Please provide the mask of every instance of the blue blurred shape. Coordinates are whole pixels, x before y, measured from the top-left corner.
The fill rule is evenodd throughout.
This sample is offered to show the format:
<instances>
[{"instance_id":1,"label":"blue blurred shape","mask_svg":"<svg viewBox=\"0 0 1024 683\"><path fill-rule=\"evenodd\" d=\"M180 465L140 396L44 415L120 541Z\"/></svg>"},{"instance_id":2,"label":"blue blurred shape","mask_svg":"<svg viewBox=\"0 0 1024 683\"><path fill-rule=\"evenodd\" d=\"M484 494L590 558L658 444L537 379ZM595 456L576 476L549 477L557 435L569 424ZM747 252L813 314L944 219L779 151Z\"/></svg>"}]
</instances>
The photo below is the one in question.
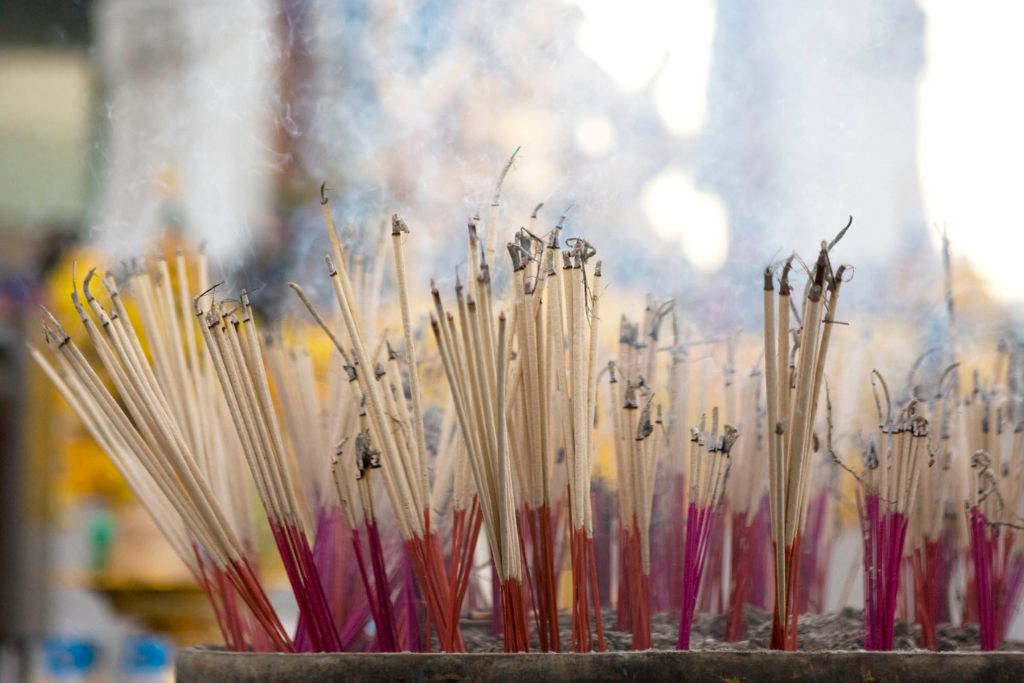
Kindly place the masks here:
<instances>
[{"instance_id":1,"label":"blue blurred shape","mask_svg":"<svg viewBox=\"0 0 1024 683\"><path fill-rule=\"evenodd\" d=\"M128 636L123 646L121 666L122 673L131 674L141 674L162 671L170 666L173 656L173 646L166 638L150 635Z\"/></svg>"},{"instance_id":2,"label":"blue blurred shape","mask_svg":"<svg viewBox=\"0 0 1024 683\"><path fill-rule=\"evenodd\" d=\"M80 676L93 670L98 660L99 648L97 644L91 641L81 638L61 636L54 636L46 639L44 643L44 660L47 673L54 678Z\"/></svg>"}]
</instances>

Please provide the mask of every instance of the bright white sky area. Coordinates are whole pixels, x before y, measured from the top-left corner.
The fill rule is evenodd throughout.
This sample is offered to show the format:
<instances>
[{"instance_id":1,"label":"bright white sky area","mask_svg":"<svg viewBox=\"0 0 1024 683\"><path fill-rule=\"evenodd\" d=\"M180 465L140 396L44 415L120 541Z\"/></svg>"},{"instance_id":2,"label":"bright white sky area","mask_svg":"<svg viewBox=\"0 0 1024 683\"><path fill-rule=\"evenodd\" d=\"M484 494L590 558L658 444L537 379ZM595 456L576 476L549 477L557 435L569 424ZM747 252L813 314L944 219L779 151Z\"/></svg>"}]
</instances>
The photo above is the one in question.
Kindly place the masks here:
<instances>
[{"instance_id":1,"label":"bright white sky area","mask_svg":"<svg viewBox=\"0 0 1024 683\"><path fill-rule=\"evenodd\" d=\"M688 0L684 2L666 2L658 0L574 0L585 15L576 37L577 43L625 92L636 93L650 86L656 111L669 132L682 137L698 134L706 122L707 94L715 20L714 0ZM642 197L644 213L655 234L667 242L677 244L700 272L714 272L722 266L727 255L728 219L725 205L717 195L698 189L692 174L672 165L650 181ZM610 138L608 130L581 127L577 134L578 144L585 153L593 141Z\"/></svg>"},{"instance_id":2,"label":"bright white sky area","mask_svg":"<svg viewBox=\"0 0 1024 683\"><path fill-rule=\"evenodd\" d=\"M1024 16L1024 3L987 0L960 2L953 0L921 0L921 5L927 14L926 47L926 72L920 88L919 166L926 219L947 229L955 251L967 257L991 285L995 295L1007 300L1024 301L1024 270L1020 267L1024 249L1024 228L1020 203L1024 170L1024 94L1020 86L1020 66L1024 61L1024 46L1019 35Z\"/></svg>"},{"instance_id":3,"label":"bright white sky area","mask_svg":"<svg viewBox=\"0 0 1024 683\"><path fill-rule=\"evenodd\" d=\"M966 256L989 283L994 294L1005 300L1024 301L1024 279L1019 262L1024 256L1024 232L1017 203L1024 173L1024 93L1019 86L1020 64L1024 63L1024 44L1017 35L1024 22L1024 3L995 0L918 0L926 15L925 68L919 91L918 161L924 213L937 243L939 228L946 227L956 254ZM585 16L576 38L581 49L600 65L624 92L635 93L650 86L657 111L668 131L684 137L698 134L705 122L707 90L715 16L715 0L659 1L574 0ZM679 247L698 270L711 273L725 262L729 215L718 197L695 186L693 176L681 167L670 167L651 181L643 196L645 216L656 234ZM577 133L579 144L604 149L615 134L605 121Z\"/></svg>"}]
</instances>

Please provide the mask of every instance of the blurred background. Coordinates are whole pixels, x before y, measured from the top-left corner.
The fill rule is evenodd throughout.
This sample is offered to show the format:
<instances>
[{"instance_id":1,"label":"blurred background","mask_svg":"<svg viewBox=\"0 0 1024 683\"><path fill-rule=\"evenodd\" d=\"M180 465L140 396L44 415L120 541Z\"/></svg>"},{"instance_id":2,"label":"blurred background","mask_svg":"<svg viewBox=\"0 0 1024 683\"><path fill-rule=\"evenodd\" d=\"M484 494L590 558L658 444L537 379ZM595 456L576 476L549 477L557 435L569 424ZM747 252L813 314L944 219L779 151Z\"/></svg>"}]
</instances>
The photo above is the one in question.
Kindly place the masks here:
<instances>
[{"instance_id":1,"label":"blurred background","mask_svg":"<svg viewBox=\"0 0 1024 683\"><path fill-rule=\"evenodd\" d=\"M278 285L320 265L326 242L319 224L318 188L325 180L336 211L349 232L379 236L382 219L399 210L413 228L414 282L450 282L462 261L466 219L488 206L500 168L519 148L502 194L502 218L511 234L540 202L545 230L565 214L569 234L584 234L603 254L613 309L641 305L645 294L677 298L685 317L710 334L758 326L760 269L796 250L809 253L853 218L840 258L856 265L856 286L849 286L851 336L864 342L864 363L904 373L918 351L944 335L940 240L949 235L966 346L1011 334L1024 296L1020 267L1021 225L1014 197L1022 182L1024 97L1014 85L1024 46L1014 35L1024 14L1016 2L932 0L686 0L682 2L591 0L36 0L5 0L0 6L0 631L4 656L0 678L17 675L19 658L46 642L35 672L102 666L108 681L166 675L169 644L203 639L202 599L106 459L26 360L24 341L37 335L38 303L66 310L72 261L118 264L149 252L160 242L205 243L215 267L234 287L271 284L259 297L272 316L287 316L293 307Z\"/></svg>"}]
</instances>

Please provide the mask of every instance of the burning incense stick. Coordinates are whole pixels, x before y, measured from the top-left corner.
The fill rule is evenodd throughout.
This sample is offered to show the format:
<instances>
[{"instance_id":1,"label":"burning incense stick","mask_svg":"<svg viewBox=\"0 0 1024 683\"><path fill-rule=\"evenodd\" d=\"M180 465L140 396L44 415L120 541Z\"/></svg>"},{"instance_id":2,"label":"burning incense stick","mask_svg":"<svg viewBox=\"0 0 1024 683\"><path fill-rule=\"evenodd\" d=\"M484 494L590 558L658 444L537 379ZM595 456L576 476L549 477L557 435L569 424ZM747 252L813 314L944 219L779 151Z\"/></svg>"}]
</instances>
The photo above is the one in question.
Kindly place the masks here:
<instances>
[{"instance_id":1,"label":"burning incense stick","mask_svg":"<svg viewBox=\"0 0 1024 683\"><path fill-rule=\"evenodd\" d=\"M684 562L684 581L677 649L684 650L689 649L691 628L709 543L712 526L731 466L730 452L739 435L736 429L726 424L719 434L719 412L717 407L712 410L711 431L706 431L705 420L702 416L700 427L692 430L687 479L689 483Z\"/></svg>"},{"instance_id":2,"label":"burning incense stick","mask_svg":"<svg viewBox=\"0 0 1024 683\"><path fill-rule=\"evenodd\" d=\"M768 420L772 433L769 439L769 484L773 542L775 547L775 606L771 644L773 649L796 649L797 593L803 522L806 515L812 428L815 416L844 267L832 271L827 245L823 242L804 297L800 331L796 334L795 363L791 369L789 355L790 259L783 270L780 280L777 319L773 271L767 268L764 275L764 331Z\"/></svg>"}]
</instances>

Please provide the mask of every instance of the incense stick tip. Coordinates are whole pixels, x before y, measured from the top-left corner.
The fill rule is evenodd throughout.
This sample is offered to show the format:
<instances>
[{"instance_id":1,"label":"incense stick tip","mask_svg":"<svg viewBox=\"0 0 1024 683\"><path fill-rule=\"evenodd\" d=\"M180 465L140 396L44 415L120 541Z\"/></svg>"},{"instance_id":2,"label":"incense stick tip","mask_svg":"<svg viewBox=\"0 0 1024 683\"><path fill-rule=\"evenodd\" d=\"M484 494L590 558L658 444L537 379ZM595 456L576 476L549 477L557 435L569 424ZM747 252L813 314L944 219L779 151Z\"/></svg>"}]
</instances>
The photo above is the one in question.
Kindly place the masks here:
<instances>
[{"instance_id":1,"label":"incense stick tip","mask_svg":"<svg viewBox=\"0 0 1024 683\"><path fill-rule=\"evenodd\" d=\"M392 217L392 236L396 236L405 233L409 233L410 230L406 222L396 213Z\"/></svg>"},{"instance_id":2,"label":"incense stick tip","mask_svg":"<svg viewBox=\"0 0 1024 683\"><path fill-rule=\"evenodd\" d=\"M83 281L83 291L87 302L91 302L94 298L91 293L90 288L92 278L95 276L96 269L94 266L87 274ZM74 293L77 297L77 292Z\"/></svg>"}]
</instances>

